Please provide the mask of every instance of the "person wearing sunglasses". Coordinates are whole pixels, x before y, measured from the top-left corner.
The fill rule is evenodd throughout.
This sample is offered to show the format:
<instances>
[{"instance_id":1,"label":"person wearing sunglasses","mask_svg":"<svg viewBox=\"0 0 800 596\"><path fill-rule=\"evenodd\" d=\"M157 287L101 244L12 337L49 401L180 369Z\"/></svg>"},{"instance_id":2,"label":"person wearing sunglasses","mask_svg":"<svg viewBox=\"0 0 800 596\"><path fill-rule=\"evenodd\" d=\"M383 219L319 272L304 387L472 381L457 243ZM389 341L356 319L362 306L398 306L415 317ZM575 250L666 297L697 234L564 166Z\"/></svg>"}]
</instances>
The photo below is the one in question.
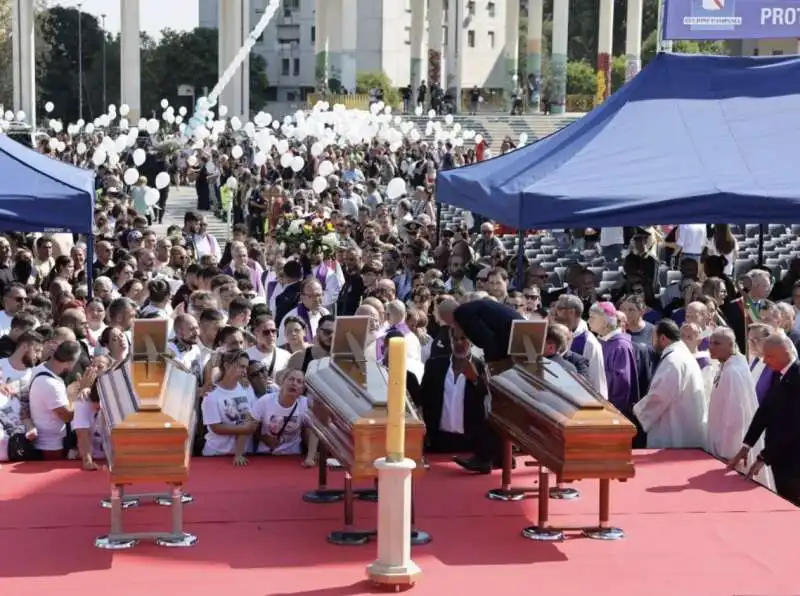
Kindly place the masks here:
<instances>
[{"instance_id":1,"label":"person wearing sunglasses","mask_svg":"<svg viewBox=\"0 0 800 596\"><path fill-rule=\"evenodd\" d=\"M277 346L276 342L277 334L277 327L274 319L269 315L259 315L254 320L251 327L255 338L255 344L247 350L249 358L264 365L267 375L268 386L277 390L274 380L278 373L285 369L291 356L289 352Z\"/></svg>"}]
</instances>

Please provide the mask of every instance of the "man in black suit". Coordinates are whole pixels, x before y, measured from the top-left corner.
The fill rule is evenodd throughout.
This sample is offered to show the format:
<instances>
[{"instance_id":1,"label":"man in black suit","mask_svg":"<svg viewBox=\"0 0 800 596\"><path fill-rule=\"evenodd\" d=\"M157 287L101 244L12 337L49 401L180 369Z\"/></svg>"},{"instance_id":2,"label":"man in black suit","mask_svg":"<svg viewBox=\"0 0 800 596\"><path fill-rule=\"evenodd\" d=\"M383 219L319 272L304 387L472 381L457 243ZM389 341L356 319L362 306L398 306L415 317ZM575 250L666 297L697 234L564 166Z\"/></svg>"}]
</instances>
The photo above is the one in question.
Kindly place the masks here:
<instances>
[{"instance_id":1,"label":"man in black suit","mask_svg":"<svg viewBox=\"0 0 800 596\"><path fill-rule=\"evenodd\" d=\"M490 299L472 301L461 305L451 312L440 312L440 319L454 330L450 333L461 331L473 345L482 350L486 367L491 370L495 366L503 364L508 361L508 348L512 325L514 320L524 320L523 316L515 309ZM502 467L502 439L487 422L476 435L475 455L469 459L455 458L456 463L469 471L490 474L492 467Z\"/></svg>"},{"instance_id":2,"label":"man in black suit","mask_svg":"<svg viewBox=\"0 0 800 596\"><path fill-rule=\"evenodd\" d=\"M483 433L486 422L486 397L488 393L484 379L483 364L470 354L471 344L462 330L450 327L450 344L453 348L452 355L429 359L425 364L425 369L419 394L419 404L422 408L422 416L425 421L426 441L429 450L434 453L475 453L481 463L488 463L491 471L491 453L487 453Z\"/></svg>"},{"instance_id":3,"label":"man in black suit","mask_svg":"<svg viewBox=\"0 0 800 596\"><path fill-rule=\"evenodd\" d=\"M764 447L749 470L748 477L752 478L766 465L772 468L777 493L794 504L800 506L800 423L800 367L793 357L789 340L781 332L766 337L763 346L763 361L774 373L772 384L754 416L743 442L743 446L729 463L729 468L734 469L765 432Z\"/></svg>"},{"instance_id":4,"label":"man in black suit","mask_svg":"<svg viewBox=\"0 0 800 596\"><path fill-rule=\"evenodd\" d=\"M588 380L589 361L581 355L567 350L570 340L570 332L566 326L559 324L550 324L547 331L544 349L544 356L560 365L569 372L580 375Z\"/></svg>"},{"instance_id":5,"label":"man in black suit","mask_svg":"<svg viewBox=\"0 0 800 596\"><path fill-rule=\"evenodd\" d=\"M302 268L299 262L291 260L286 262L283 268L283 275L286 281L286 284L281 294L276 297L275 302L275 307L274 320L280 323L288 312L295 308L299 303L302 292Z\"/></svg>"}]
</instances>

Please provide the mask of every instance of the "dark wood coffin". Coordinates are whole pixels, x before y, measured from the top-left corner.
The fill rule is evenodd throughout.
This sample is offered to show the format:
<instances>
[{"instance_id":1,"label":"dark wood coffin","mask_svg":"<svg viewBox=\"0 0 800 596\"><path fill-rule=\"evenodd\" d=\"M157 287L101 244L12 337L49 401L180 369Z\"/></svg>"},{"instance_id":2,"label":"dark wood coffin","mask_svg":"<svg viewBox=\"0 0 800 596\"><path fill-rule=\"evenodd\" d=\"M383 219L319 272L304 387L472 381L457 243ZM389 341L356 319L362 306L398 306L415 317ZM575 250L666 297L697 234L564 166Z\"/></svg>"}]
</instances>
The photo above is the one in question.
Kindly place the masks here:
<instances>
[{"instance_id":1,"label":"dark wood coffin","mask_svg":"<svg viewBox=\"0 0 800 596\"><path fill-rule=\"evenodd\" d=\"M503 433L565 482L586 479L615 479L624 480L634 476L632 452L632 440L636 432L635 426L610 403L597 393L587 382L548 359L542 359L534 363L514 365L492 376L489 383L491 396L490 421Z\"/></svg>"},{"instance_id":2,"label":"dark wood coffin","mask_svg":"<svg viewBox=\"0 0 800 596\"><path fill-rule=\"evenodd\" d=\"M162 482L172 484L184 484L188 478L196 418L195 400L196 382L195 376L170 362L126 362L99 377L97 383L103 422L103 441L113 484L130 484L148 482Z\"/></svg>"},{"instance_id":3,"label":"dark wood coffin","mask_svg":"<svg viewBox=\"0 0 800 596\"><path fill-rule=\"evenodd\" d=\"M306 385L311 402L310 415L310 425L330 454L348 468L354 479L367 479L376 477L375 460L386 456L386 451L388 371L376 362L357 363L344 357L334 357L312 361L306 374ZM418 463L415 473L423 473L422 459L425 430L424 423L407 398L405 455Z\"/></svg>"}]
</instances>

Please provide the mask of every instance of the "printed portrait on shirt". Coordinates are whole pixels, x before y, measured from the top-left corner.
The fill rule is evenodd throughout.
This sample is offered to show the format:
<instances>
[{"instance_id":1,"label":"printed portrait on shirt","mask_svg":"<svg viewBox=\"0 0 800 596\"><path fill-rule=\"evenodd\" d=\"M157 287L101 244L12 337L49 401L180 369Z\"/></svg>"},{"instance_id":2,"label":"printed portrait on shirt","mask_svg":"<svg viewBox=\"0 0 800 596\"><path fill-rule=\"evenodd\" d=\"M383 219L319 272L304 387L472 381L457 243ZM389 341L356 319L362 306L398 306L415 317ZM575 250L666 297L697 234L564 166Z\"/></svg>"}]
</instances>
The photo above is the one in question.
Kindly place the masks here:
<instances>
[{"instance_id":1,"label":"printed portrait on shirt","mask_svg":"<svg viewBox=\"0 0 800 596\"><path fill-rule=\"evenodd\" d=\"M246 415L250 413L249 403L247 397L243 395L228 399L225 399L223 403L224 415L228 424L239 425L243 424Z\"/></svg>"}]
</instances>

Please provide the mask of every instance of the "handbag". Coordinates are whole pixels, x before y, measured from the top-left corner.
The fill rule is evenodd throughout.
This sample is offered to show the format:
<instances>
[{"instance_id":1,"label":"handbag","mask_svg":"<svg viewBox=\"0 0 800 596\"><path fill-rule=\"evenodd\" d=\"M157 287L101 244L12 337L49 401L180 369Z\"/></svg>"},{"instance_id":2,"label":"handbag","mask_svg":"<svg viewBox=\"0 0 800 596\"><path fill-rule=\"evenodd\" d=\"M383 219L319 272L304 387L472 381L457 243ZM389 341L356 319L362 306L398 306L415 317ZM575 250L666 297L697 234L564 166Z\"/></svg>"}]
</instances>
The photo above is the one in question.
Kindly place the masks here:
<instances>
[{"instance_id":1,"label":"handbag","mask_svg":"<svg viewBox=\"0 0 800 596\"><path fill-rule=\"evenodd\" d=\"M27 438L24 433L18 433L11 436L8 441L7 453L9 462L34 461L40 460L42 456L41 451L34 446L34 443Z\"/></svg>"}]
</instances>

